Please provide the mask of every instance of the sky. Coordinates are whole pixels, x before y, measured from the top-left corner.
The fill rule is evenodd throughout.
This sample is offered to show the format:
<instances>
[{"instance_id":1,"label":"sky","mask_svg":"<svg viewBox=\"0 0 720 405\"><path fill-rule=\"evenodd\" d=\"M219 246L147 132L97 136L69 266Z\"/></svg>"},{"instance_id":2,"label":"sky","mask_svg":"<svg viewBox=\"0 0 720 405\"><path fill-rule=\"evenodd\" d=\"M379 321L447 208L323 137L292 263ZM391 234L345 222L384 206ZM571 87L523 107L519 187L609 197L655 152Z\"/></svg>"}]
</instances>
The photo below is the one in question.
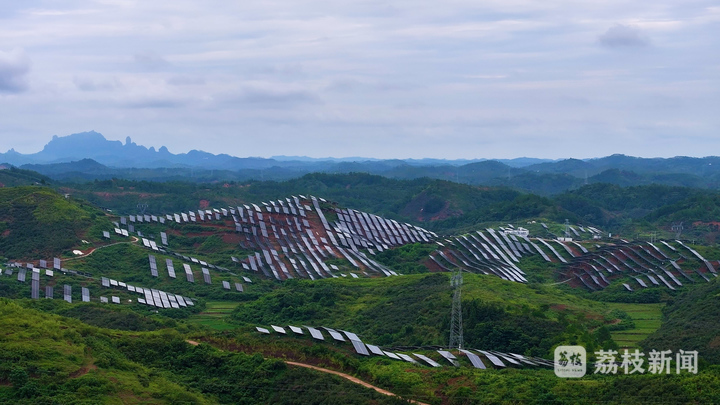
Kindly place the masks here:
<instances>
[{"instance_id":1,"label":"sky","mask_svg":"<svg viewBox=\"0 0 720 405\"><path fill-rule=\"evenodd\" d=\"M94 130L113 140L133 139L138 144L182 153L195 149L238 156L275 156L407 158L591 158L618 153L646 157L720 155L720 5L717 0L651 1L490 0L396 1L290 0L244 1L27 0L0 2L0 152L35 153L53 137Z\"/></svg>"}]
</instances>

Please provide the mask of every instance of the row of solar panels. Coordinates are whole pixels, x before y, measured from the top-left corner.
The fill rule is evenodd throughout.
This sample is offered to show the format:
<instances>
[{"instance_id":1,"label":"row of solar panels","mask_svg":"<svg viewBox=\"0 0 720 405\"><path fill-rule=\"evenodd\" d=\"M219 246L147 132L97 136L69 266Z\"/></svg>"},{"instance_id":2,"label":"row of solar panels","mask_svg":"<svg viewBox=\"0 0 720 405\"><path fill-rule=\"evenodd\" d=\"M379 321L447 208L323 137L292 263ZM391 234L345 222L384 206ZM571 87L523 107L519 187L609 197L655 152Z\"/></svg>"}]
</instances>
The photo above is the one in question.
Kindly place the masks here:
<instances>
[{"instance_id":1,"label":"row of solar panels","mask_svg":"<svg viewBox=\"0 0 720 405\"><path fill-rule=\"evenodd\" d=\"M143 304L164 308L178 308L188 306L193 306L194 304L190 298L185 297L175 294L168 293L160 290L153 289L135 286L119 281L105 277L101 277L101 283L103 287L116 287L125 288L129 291L144 295L144 297L138 298L137 301Z\"/></svg>"},{"instance_id":2,"label":"row of solar panels","mask_svg":"<svg viewBox=\"0 0 720 405\"><path fill-rule=\"evenodd\" d=\"M26 281L27 273L28 269L24 268L19 268L17 275L17 281L24 282ZM31 271L32 276L31 276L34 281L37 278L38 281L41 274L40 269L32 268ZM13 268L8 268L3 271L0 268L0 276L4 275L9 276L13 276L14 272ZM44 274L49 277L54 277L54 271L49 269L45 269Z\"/></svg>"},{"instance_id":3,"label":"row of solar panels","mask_svg":"<svg viewBox=\"0 0 720 405\"><path fill-rule=\"evenodd\" d=\"M149 262L152 277L158 277L159 275L155 256L149 254ZM166 265L169 277L174 279L176 276L173 263L171 259L166 259ZM186 276L188 282L194 282L194 276L190 267L188 264L183 264ZM208 284L212 284L211 280L211 276L207 268L203 267L201 269L205 283ZM244 287L239 283L235 283L235 287L238 292L242 292ZM230 283L227 281L222 281L223 288L230 290ZM242 277L246 282L251 283L252 281L246 277Z\"/></svg>"},{"instance_id":4,"label":"row of solar panels","mask_svg":"<svg viewBox=\"0 0 720 405\"><path fill-rule=\"evenodd\" d=\"M18 262L11 262L9 267L21 268L19 267L24 267L28 269L33 269L35 268L34 264L29 262L24 266ZM62 270L61 263L61 258L53 258L53 264L52 269L57 270ZM49 269L52 268L48 266L48 260L39 260L39 269Z\"/></svg>"},{"instance_id":5,"label":"row of solar panels","mask_svg":"<svg viewBox=\"0 0 720 405\"><path fill-rule=\"evenodd\" d=\"M553 363L544 359L516 354L485 350L469 350L461 349L457 350L466 356L475 368L486 369L487 367L478 354L482 354L495 368L504 368L508 366L524 367L528 366L539 367L553 367ZM356 334L346 331L339 331L328 327L317 328L304 326L313 338L320 341L326 341L320 329L326 330L335 341L342 342L350 341L357 354L368 356L373 355L384 356L397 360L402 360L417 364L419 363L408 354L400 353L396 350L390 351L384 350L378 346L362 342ZM447 350L436 350L435 351L454 366L460 366L458 359L454 354ZM441 367L441 364L424 354L412 353L412 355L433 367ZM287 330L282 326L271 325L271 329L277 333L284 335L288 334ZM304 335L303 327L287 326L296 335ZM257 331L263 334L270 334L270 328L256 327Z\"/></svg>"},{"instance_id":6,"label":"row of solar panels","mask_svg":"<svg viewBox=\"0 0 720 405\"><path fill-rule=\"evenodd\" d=\"M678 257L672 258L656 245L652 243L621 246L611 246L585 256L573 263L568 272L577 279L590 290L596 290L606 288L611 282L611 278L621 275L631 277L642 289L651 286L664 286L672 290L683 285L681 279L693 283L698 281L689 275L678 265L678 261L686 261L690 259L683 256L671 245L664 241L659 241ZM692 253L698 260L702 262L709 272L705 274L696 267L695 272L701 279L708 281L712 278L717 277L717 272L711 262L707 260L691 248L685 245L680 241L675 241ZM633 291L632 287L626 283L622 285L629 291Z\"/></svg>"}]
</instances>

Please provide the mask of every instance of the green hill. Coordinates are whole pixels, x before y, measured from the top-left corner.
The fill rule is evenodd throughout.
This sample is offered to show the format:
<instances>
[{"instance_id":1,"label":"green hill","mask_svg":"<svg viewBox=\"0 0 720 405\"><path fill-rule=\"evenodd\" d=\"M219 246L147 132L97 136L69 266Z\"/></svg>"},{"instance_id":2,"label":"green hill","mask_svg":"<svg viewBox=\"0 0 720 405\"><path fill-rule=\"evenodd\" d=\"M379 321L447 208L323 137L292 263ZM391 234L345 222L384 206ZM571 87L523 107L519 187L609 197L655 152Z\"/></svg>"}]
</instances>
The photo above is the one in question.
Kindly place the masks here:
<instances>
[{"instance_id":1,"label":"green hill","mask_svg":"<svg viewBox=\"0 0 720 405\"><path fill-rule=\"evenodd\" d=\"M110 229L110 221L104 218L103 212L85 202L66 198L51 189L43 187L27 186L0 189L0 254L13 259L25 259L58 256L81 244L82 240L99 240L102 235L100 230L92 225L104 225L104 229Z\"/></svg>"},{"instance_id":2,"label":"green hill","mask_svg":"<svg viewBox=\"0 0 720 405\"><path fill-rule=\"evenodd\" d=\"M288 368L281 360L265 359L259 355L223 352L206 345L193 346L187 343L181 334L168 328L158 332L120 332L89 326L78 321L27 309L11 301L0 299L0 327L2 331L0 357L0 402L20 404L57 403L126 403L211 404L322 403L317 401L318 392L322 392L323 403L378 404L402 403L397 399L382 395L339 378L305 369Z\"/></svg>"},{"instance_id":3,"label":"green hill","mask_svg":"<svg viewBox=\"0 0 720 405\"><path fill-rule=\"evenodd\" d=\"M254 300L240 303L233 313L232 318L242 323L266 325L295 323L331 327L353 331L369 342L381 345L412 346L447 345L452 292L447 272L380 279L330 279L318 281L293 280ZM496 277L472 274L466 274L463 289L465 340L467 347L485 348L548 357L553 346L564 342L581 340L591 347L614 346L598 328L617 321L605 304L580 298L563 292L552 286L526 285L504 281Z\"/></svg>"},{"instance_id":4,"label":"green hill","mask_svg":"<svg viewBox=\"0 0 720 405\"><path fill-rule=\"evenodd\" d=\"M678 297L663 310L663 321L661 327L640 344L647 350L672 350L676 352L680 350L697 350L701 358L712 363L720 362L720 320L720 281L716 278L710 282L686 291Z\"/></svg>"},{"instance_id":5,"label":"green hill","mask_svg":"<svg viewBox=\"0 0 720 405\"><path fill-rule=\"evenodd\" d=\"M8 164L0 164L0 188L7 187L13 187L30 185L49 184L53 182L49 178L31 170L20 169Z\"/></svg>"}]
</instances>

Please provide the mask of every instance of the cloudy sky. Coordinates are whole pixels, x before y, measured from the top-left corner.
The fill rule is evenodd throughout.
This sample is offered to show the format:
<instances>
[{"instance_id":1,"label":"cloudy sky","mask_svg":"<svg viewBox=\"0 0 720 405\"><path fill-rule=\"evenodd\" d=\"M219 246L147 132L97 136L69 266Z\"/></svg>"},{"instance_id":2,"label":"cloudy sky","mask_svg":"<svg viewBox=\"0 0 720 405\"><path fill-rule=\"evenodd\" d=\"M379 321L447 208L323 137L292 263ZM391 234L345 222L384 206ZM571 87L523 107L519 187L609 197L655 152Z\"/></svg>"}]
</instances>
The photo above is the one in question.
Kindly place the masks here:
<instances>
[{"instance_id":1,"label":"cloudy sky","mask_svg":"<svg viewBox=\"0 0 720 405\"><path fill-rule=\"evenodd\" d=\"M284 0L244 1L26 0L0 2L0 151L37 152L54 136L95 130L116 141L129 136L140 145L166 146L175 154L193 149L243 156L302 155L316 157L333 156L469 158L560 157L586 158L622 153L638 156L720 155L720 6L717 0L652 1L488 0L402 1Z\"/></svg>"}]
</instances>

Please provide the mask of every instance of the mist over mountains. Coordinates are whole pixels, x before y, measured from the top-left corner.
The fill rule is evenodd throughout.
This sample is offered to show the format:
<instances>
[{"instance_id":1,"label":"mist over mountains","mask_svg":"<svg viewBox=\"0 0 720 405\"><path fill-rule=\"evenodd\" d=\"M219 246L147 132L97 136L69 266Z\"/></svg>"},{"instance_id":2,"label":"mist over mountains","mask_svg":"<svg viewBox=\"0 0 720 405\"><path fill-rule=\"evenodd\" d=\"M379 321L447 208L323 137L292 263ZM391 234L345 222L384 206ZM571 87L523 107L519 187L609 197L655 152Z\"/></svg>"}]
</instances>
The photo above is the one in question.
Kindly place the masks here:
<instances>
[{"instance_id":1,"label":"mist over mountains","mask_svg":"<svg viewBox=\"0 0 720 405\"><path fill-rule=\"evenodd\" d=\"M237 157L226 154L217 155L196 150L185 153L173 154L164 146L157 149L136 144L128 136L124 142L107 140L101 133L91 131L62 137L54 136L42 151L32 154L21 154L13 150L0 154L0 162L38 172L56 180L71 181L103 180L115 177L128 179L157 181L188 180L201 182L263 180L286 180L314 172L337 173L364 172L399 179L411 179L425 177L476 185L501 185L545 195L557 193L591 183L609 183L625 186L640 185L652 183L703 188L720 188L720 157L706 157L642 158L619 155L584 160L574 159L554 160L531 158L520 158L505 160L491 160L396 159L386 160L358 157L332 158L313 158L298 156L275 156L271 158L249 157Z\"/></svg>"}]
</instances>

